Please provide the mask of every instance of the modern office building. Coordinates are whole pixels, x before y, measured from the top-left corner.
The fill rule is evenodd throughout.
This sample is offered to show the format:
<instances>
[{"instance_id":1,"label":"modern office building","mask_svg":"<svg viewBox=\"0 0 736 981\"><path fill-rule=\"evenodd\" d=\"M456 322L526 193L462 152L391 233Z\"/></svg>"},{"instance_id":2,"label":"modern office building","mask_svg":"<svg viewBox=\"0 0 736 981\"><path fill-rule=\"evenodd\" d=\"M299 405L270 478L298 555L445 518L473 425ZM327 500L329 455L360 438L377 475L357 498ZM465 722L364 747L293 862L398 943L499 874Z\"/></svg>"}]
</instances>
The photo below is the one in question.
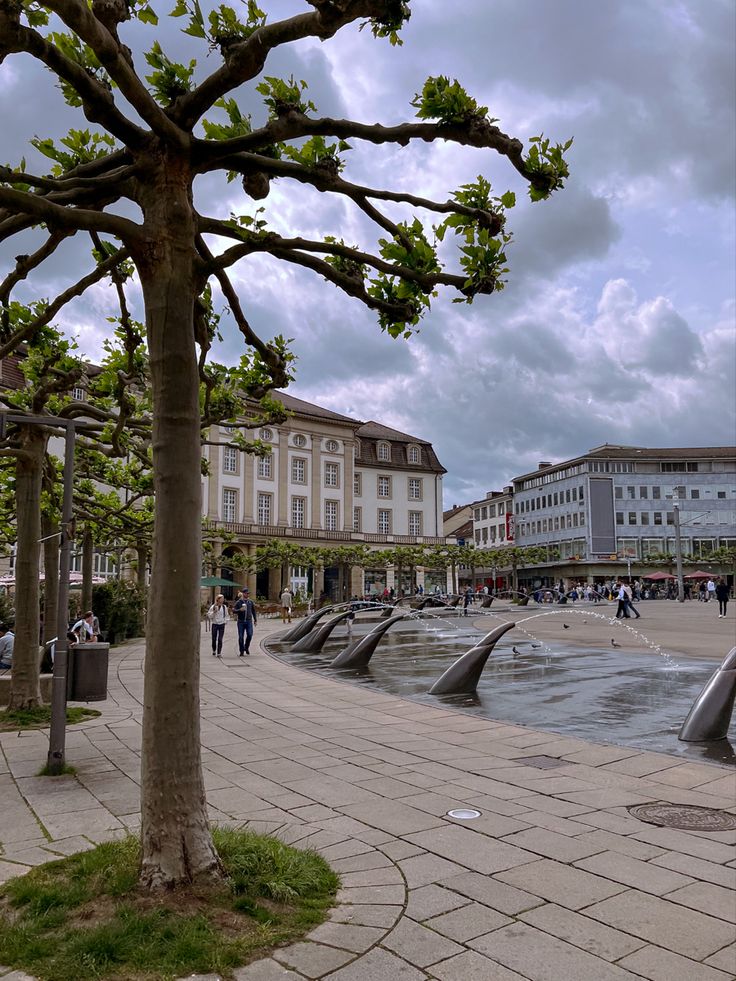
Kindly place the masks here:
<instances>
[{"instance_id":1,"label":"modern office building","mask_svg":"<svg viewBox=\"0 0 736 981\"><path fill-rule=\"evenodd\" d=\"M526 570L526 578L569 579L590 579L626 574L631 564L644 563L676 551L676 521L679 517L682 556L704 560L719 547L736 547L736 447L645 448L604 444L579 457L558 463L541 462L537 470L513 479L513 503L517 544L546 546L550 561L534 570Z\"/></svg>"}]
</instances>

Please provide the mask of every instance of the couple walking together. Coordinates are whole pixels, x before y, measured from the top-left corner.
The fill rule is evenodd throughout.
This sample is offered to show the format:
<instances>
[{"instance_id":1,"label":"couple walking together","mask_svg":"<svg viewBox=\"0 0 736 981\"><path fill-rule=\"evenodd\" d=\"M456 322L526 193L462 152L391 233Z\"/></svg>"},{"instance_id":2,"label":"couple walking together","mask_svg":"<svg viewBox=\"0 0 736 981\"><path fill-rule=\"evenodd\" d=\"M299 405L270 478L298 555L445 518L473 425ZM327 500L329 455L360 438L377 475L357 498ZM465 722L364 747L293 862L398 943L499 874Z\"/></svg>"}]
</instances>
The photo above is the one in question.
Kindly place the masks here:
<instances>
[{"instance_id":1,"label":"couple walking together","mask_svg":"<svg viewBox=\"0 0 736 981\"><path fill-rule=\"evenodd\" d=\"M253 635L254 626L257 622L257 614L255 605L249 597L248 588L238 592L233 611L236 616L239 656L243 657L250 654L250 646ZM212 655L221 658L225 626L230 616L224 596L221 594L216 597L215 602L208 611L207 616L211 623Z\"/></svg>"}]
</instances>

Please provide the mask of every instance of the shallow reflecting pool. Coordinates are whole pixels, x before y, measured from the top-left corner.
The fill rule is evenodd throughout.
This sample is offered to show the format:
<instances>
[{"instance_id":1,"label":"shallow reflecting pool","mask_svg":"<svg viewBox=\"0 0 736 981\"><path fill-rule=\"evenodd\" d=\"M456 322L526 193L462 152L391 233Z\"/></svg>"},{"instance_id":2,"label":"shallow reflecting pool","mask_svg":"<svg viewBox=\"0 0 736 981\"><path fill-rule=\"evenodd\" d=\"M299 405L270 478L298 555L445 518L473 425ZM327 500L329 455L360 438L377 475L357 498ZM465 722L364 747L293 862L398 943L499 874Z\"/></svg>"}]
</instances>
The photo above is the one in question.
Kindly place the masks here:
<instances>
[{"instance_id":1,"label":"shallow reflecting pool","mask_svg":"<svg viewBox=\"0 0 736 981\"><path fill-rule=\"evenodd\" d=\"M700 744L678 742L677 734L693 702L717 665L713 662L606 648L581 649L556 643L539 644L513 630L501 639L484 669L475 696L430 696L427 691L456 658L474 645L483 634L459 619L440 622L410 621L393 626L382 639L366 669L331 669L330 662L348 643L346 625L337 626L320 654L291 654L288 646L271 640L269 650L287 663L421 702L574 737L667 753L686 758L735 766L736 723L732 722L729 740ZM356 624L353 637L361 636L375 624ZM501 622L489 620L488 630Z\"/></svg>"}]
</instances>

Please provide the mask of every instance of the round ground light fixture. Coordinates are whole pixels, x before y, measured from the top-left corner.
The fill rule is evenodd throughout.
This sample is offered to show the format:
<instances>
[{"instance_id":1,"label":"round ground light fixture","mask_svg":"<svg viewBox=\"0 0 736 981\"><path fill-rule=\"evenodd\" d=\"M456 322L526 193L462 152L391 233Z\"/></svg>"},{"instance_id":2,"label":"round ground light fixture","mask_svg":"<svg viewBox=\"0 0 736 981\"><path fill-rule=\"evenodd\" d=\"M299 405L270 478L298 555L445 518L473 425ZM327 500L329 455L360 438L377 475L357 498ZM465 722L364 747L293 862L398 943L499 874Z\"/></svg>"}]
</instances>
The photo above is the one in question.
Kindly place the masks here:
<instances>
[{"instance_id":1,"label":"round ground light fixture","mask_svg":"<svg viewBox=\"0 0 736 981\"><path fill-rule=\"evenodd\" d=\"M475 819L481 816L481 812L475 809L465 808L459 808L448 811L446 816L460 820L470 820Z\"/></svg>"},{"instance_id":2,"label":"round ground light fixture","mask_svg":"<svg viewBox=\"0 0 736 981\"><path fill-rule=\"evenodd\" d=\"M632 816L642 821L660 826L692 831L715 832L736 829L736 816L726 811L702 806L657 802L626 807Z\"/></svg>"}]
</instances>

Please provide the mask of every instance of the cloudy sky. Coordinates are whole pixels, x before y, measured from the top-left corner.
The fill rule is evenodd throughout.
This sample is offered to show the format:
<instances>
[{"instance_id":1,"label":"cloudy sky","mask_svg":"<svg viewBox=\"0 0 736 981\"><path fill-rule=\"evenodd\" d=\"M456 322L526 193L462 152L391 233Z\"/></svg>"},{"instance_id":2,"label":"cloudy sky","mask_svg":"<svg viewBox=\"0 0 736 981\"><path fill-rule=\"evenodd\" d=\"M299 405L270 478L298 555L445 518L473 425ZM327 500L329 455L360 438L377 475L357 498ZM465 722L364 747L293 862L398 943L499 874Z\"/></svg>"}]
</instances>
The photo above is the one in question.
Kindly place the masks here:
<instances>
[{"instance_id":1,"label":"cloudy sky","mask_svg":"<svg viewBox=\"0 0 736 981\"><path fill-rule=\"evenodd\" d=\"M550 201L531 205L510 164L491 152L444 145L380 148L353 143L344 175L348 180L445 200L451 190L483 173L499 194L513 188L519 201L507 224L514 235L507 289L466 306L439 295L418 334L408 342L382 335L371 312L312 274L261 256L240 265L235 274L248 318L263 336L285 333L299 359L292 394L363 420L373 419L431 441L446 469L445 507L475 499L546 460L563 460L604 442L657 446L733 444L736 440L735 258L736 125L734 108L736 11L732 0L609 0L470 0L449 6L444 0L416 0L400 48L351 27L327 43L309 42L278 52L265 73L305 78L319 113L390 124L413 118L410 101L429 74L458 78L509 134L524 140L543 132L557 142L573 137L569 183ZM5 160L34 159L26 144L30 136L60 135L68 118L49 76L24 59L8 59L0 71L0 112ZM265 204L269 226L281 232L315 237L330 233L373 251L377 235L351 205L284 182L276 182ZM100 351L106 316L114 312L111 290L101 287L65 313L63 322L92 358ZM210 215L252 214L256 207L238 188L209 178L196 187L198 207ZM28 288L47 296L74 277L78 261L71 250ZM272 19L308 7L297 0L261 0ZM218 360L233 361L239 353L237 333L227 322ZM202 55L177 30L167 26L166 50ZM262 120L259 98L250 86L237 94L242 108ZM152 42L151 31L135 26L125 34L132 48ZM2 266L20 247L0 252ZM28 84L38 97L28 112ZM202 59L202 70L213 70L213 57ZM454 257L449 247L442 252L452 270ZM153 6L164 14L172 3Z\"/></svg>"}]
</instances>

